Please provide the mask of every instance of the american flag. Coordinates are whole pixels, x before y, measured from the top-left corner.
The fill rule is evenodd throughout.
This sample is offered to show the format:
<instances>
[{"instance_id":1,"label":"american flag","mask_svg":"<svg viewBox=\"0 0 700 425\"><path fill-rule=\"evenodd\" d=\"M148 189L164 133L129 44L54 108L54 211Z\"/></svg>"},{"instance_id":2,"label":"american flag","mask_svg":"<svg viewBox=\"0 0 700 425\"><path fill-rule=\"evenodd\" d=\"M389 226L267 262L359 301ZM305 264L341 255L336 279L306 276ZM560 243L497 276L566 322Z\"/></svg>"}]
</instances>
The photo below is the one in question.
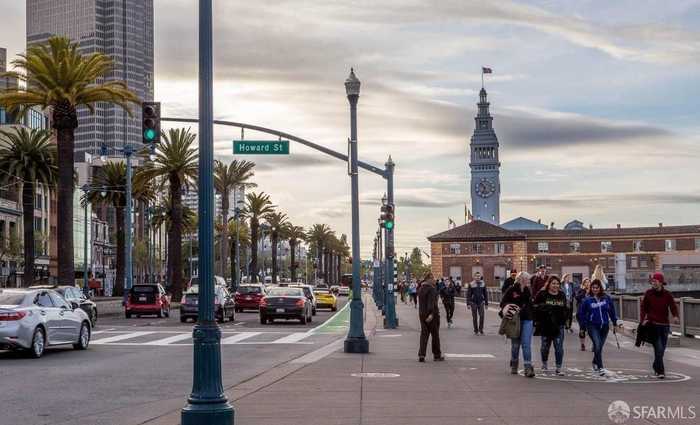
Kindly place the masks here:
<instances>
[{"instance_id":1,"label":"american flag","mask_svg":"<svg viewBox=\"0 0 700 425\"><path fill-rule=\"evenodd\" d=\"M486 74L490 74L492 73L492 69L488 67L482 67L482 73Z\"/></svg>"}]
</instances>

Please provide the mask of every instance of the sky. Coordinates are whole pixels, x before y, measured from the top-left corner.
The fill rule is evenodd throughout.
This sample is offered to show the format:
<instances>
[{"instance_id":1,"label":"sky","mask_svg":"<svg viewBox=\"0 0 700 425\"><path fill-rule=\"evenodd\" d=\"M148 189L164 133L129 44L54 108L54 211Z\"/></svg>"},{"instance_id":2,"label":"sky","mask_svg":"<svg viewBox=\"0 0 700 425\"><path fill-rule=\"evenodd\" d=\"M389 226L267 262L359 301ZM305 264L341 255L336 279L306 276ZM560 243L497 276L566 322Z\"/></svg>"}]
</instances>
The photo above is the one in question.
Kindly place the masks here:
<instances>
[{"instance_id":1,"label":"sky","mask_svg":"<svg viewBox=\"0 0 700 425\"><path fill-rule=\"evenodd\" d=\"M360 160L382 167L390 155L396 165L396 250L399 255L417 245L428 252L428 236L446 230L449 217L460 225L469 199L468 153L483 65L494 69L485 81L500 147L501 171L501 222L524 216L560 227L575 218L598 227L700 224L700 109L700 1L676 0L672 2L561 0L483 2L463 0L419 1L251 1L216 0L214 15L214 117L277 129L346 153L349 134L349 110L343 83L352 66L362 83L358 112L358 143ZM255 182L296 225L327 223L339 233L350 233L350 183L345 163L292 142L290 156L239 156L257 162ZM155 0L155 99L162 102L163 116L191 117L197 116L197 2L190 0ZM386 181L375 175L360 171L361 253L369 256L377 226L380 199L386 191ZM25 50L25 3L20 0L1 0L0 47L7 47L9 56ZM237 129L215 128L216 154L224 162L232 159L232 140L241 136ZM246 138L266 138L247 131Z\"/></svg>"}]
</instances>

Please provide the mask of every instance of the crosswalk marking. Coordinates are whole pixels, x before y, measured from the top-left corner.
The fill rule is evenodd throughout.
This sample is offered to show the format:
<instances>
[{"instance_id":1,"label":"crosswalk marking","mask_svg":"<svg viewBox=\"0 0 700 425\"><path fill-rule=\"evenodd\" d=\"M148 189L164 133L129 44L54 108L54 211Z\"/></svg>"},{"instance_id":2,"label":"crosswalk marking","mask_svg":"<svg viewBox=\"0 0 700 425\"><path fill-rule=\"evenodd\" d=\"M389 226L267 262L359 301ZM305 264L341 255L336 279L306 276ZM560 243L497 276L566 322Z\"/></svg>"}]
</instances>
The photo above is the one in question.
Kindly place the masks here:
<instances>
[{"instance_id":1,"label":"crosswalk marking","mask_svg":"<svg viewBox=\"0 0 700 425\"><path fill-rule=\"evenodd\" d=\"M272 342L274 344L284 344L295 343L300 341L310 335L309 334L308 332L296 332L298 333L293 333L285 337L280 338Z\"/></svg>"},{"instance_id":2,"label":"crosswalk marking","mask_svg":"<svg viewBox=\"0 0 700 425\"><path fill-rule=\"evenodd\" d=\"M233 344L258 335L262 333L260 332L244 332L222 339L220 344L224 345L228 345Z\"/></svg>"},{"instance_id":3,"label":"crosswalk marking","mask_svg":"<svg viewBox=\"0 0 700 425\"><path fill-rule=\"evenodd\" d=\"M155 333L154 331L140 331L138 332L133 332L116 336L99 339L91 342L93 344L103 344L115 342L147 335Z\"/></svg>"},{"instance_id":4,"label":"crosswalk marking","mask_svg":"<svg viewBox=\"0 0 700 425\"><path fill-rule=\"evenodd\" d=\"M180 334L148 342L143 345L155 345L157 346L162 345L166 345L180 341L185 340L191 339L191 333L184 334Z\"/></svg>"}]
</instances>

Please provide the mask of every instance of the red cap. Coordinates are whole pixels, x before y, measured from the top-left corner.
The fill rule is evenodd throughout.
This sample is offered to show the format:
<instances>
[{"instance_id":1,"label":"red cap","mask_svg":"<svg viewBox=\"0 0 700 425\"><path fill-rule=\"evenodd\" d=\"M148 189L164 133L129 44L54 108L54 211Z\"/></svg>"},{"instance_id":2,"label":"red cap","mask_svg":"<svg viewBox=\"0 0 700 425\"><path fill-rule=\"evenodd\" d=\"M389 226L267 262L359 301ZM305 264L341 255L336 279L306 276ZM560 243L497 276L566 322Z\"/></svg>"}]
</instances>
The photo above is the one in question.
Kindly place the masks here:
<instances>
[{"instance_id":1,"label":"red cap","mask_svg":"<svg viewBox=\"0 0 700 425\"><path fill-rule=\"evenodd\" d=\"M665 285L666 284L664 276L662 272L656 272L652 274L652 280L657 280L663 284Z\"/></svg>"}]
</instances>

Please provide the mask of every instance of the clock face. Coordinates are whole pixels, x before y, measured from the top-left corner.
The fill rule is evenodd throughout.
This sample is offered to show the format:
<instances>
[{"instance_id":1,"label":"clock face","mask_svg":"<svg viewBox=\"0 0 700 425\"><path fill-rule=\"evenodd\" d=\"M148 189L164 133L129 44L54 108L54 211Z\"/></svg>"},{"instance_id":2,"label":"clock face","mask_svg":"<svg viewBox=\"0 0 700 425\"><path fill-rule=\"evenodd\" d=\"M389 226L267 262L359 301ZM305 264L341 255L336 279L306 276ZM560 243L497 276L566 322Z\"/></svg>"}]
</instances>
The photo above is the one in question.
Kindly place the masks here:
<instances>
[{"instance_id":1,"label":"clock face","mask_svg":"<svg viewBox=\"0 0 700 425\"><path fill-rule=\"evenodd\" d=\"M494 182L487 178L483 178L478 182L476 184L476 192L480 197L486 198L492 195L496 190L496 186Z\"/></svg>"}]
</instances>

